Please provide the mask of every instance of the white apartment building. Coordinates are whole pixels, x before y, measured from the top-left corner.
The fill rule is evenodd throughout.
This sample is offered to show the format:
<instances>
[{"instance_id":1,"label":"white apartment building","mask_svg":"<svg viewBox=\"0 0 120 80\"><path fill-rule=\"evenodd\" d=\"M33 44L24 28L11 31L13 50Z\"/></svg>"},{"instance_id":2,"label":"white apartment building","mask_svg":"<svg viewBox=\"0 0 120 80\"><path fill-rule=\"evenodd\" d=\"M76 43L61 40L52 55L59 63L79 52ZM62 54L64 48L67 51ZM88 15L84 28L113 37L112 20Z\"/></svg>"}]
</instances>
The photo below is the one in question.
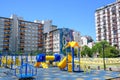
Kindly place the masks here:
<instances>
[{"instance_id":1,"label":"white apartment building","mask_svg":"<svg viewBox=\"0 0 120 80\"><path fill-rule=\"evenodd\" d=\"M87 40L88 41L86 37L84 36L82 36L81 39L81 46L87 45L88 44Z\"/></svg>"},{"instance_id":2,"label":"white apartment building","mask_svg":"<svg viewBox=\"0 0 120 80\"><path fill-rule=\"evenodd\" d=\"M120 49L120 0L118 0L115 2L102 7L98 8L95 13L96 28L96 40L97 42L102 40L106 40L107 41L113 46L118 47L116 48Z\"/></svg>"},{"instance_id":3,"label":"white apartment building","mask_svg":"<svg viewBox=\"0 0 120 80\"><path fill-rule=\"evenodd\" d=\"M38 20L33 21L37 23L42 23L43 25L43 31L44 33L48 33L53 30L57 29L57 26L53 25L52 24L52 20L40 20L42 21Z\"/></svg>"},{"instance_id":4,"label":"white apartment building","mask_svg":"<svg viewBox=\"0 0 120 80\"><path fill-rule=\"evenodd\" d=\"M91 37L89 36L82 36L81 39L81 46L85 46L85 45L89 47L90 48L92 48L94 44L94 43Z\"/></svg>"},{"instance_id":5,"label":"white apartment building","mask_svg":"<svg viewBox=\"0 0 120 80\"><path fill-rule=\"evenodd\" d=\"M44 36L44 47L46 51L46 53L54 52L55 53L59 53L60 51L60 33L59 29L55 29L57 30L50 31L49 33L45 33Z\"/></svg>"},{"instance_id":6,"label":"white apartment building","mask_svg":"<svg viewBox=\"0 0 120 80\"><path fill-rule=\"evenodd\" d=\"M73 32L73 37L75 42L79 42L78 43L81 47L81 37L80 32L74 31Z\"/></svg>"},{"instance_id":7,"label":"white apartment building","mask_svg":"<svg viewBox=\"0 0 120 80\"><path fill-rule=\"evenodd\" d=\"M55 53L60 52L60 30L54 30L53 33L53 52L57 52Z\"/></svg>"}]
</instances>

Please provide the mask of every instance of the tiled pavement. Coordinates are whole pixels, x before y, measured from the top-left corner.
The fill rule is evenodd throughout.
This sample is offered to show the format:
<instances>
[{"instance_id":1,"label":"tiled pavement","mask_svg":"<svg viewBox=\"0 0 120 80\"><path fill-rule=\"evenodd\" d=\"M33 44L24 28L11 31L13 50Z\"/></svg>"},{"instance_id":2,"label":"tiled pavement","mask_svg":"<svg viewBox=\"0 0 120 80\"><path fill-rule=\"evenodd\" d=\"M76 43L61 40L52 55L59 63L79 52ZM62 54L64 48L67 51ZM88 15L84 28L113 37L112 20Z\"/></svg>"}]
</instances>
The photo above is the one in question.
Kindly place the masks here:
<instances>
[{"instance_id":1,"label":"tiled pavement","mask_svg":"<svg viewBox=\"0 0 120 80\"><path fill-rule=\"evenodd\" d=\"M55 67L46 69L40 68L38 68L38 72L37 75L34 80L104 80L109 79L109 80L113 78L120 77L120 72L105 71L101 70L93 70L89 73L79 72L81 73L72 72L62 71ZM0 68L0 80L17 80L19 79L14 76L13 76L12 72L13 74L12 70L6 69L4 69Z\"/></svg>"}]
</instances>

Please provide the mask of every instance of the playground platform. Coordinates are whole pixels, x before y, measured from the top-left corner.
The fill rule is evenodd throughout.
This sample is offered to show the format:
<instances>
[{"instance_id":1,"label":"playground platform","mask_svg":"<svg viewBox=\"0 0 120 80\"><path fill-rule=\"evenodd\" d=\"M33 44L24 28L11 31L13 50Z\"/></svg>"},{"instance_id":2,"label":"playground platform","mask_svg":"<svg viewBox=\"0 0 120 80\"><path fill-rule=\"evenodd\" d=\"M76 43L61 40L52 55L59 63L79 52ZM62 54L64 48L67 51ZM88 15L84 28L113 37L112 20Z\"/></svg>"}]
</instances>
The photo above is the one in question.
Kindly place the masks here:
<instances>
[{"instance_id":1,"label":"playground platform","mask_svg":"<svg viewBox=\"0 0 120 80\"><path fill-rule=\"evenodd\" d=\"M89 72L83 73L85 72L75 73L77 72L72 72L62 71L56 67L52 67L52 68L45 69L41 68L38 68L37 72L38 70L37 76L36 76L32 79L27 79L30 80L120 80L120 79L114 79L116 78L120 78L120 72L107 71L101 70L91 70L90 74ZM18 80L18 77L17 79L14 75L13 77L12 70L7 69L3 68L0 68L0 80ZM26 78L25 80L27 80Z\"/></svg>"}]
</instances>

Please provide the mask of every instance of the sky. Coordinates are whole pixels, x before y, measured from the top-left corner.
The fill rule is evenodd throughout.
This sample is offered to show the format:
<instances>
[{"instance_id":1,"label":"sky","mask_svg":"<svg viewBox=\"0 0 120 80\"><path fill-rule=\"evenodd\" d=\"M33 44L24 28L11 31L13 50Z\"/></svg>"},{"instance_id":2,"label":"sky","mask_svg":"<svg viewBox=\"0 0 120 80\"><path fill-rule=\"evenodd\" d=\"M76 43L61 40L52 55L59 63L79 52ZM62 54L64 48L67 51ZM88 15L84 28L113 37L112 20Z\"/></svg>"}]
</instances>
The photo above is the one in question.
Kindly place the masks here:
<instances>
[{"instance_id":1,"label":"sky","mask_svg":"<svg viewBox=\"0 0 120 80\"><path fill-rule=\"evenodd\" d=\"M96 40L95 23L95 10L98 8L106 5L116 1L117 0L1 0L0 3L0 16L3 17L9 17L12 15L10 14L15 14L19 16L25 18L23 19L27 21L42 20L52 20L53 25L57 25L59 29L60 28L69 28L80 32L82 36L87 35L91 36L94 40L95 42Z\"/></svg>"}]
</instances>

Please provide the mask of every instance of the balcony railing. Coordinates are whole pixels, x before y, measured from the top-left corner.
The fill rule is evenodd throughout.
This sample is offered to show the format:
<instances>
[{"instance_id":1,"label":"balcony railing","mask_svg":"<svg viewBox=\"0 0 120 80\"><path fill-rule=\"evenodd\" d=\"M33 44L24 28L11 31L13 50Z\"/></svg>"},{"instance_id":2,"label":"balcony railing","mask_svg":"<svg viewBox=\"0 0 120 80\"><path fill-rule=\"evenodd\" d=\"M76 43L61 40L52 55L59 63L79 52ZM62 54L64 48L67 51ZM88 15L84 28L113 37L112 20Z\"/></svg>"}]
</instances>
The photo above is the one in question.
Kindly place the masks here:
<instances>
[{"instance_id":1,"label":"balcony railing","mask_svg":"<svg viewBox=\"0 0 120 80\"><path fill-rule=\"evenodd\" d=\"M24 24L20 24L21 25L18 25L22 27L26 25Z\"/></svg>"},{"instance_id":2,"label":"balcony railing","mask_svg":"<svg viewBox=\"0 0 120 80\"><path fill-rule=\"evenodd\" d=\"M5 24L11 24L11 22L9 21L5 21Z\"/></svg>"},{"instance_id":3,"label":"balcony railing","mask_svg":"<svg viewBox=\"0 0 120 80\"><path fill-rule=\"evenodd\" d=\"M10 47L8 46L3 46L4 49L5 47L5 49Z\"/></svg>"},{"instance_id":4,"label":"balcony railing","mask_svg":"<svg viewBox=\"0 0 120 80\"><path fill-rule=\"evenodd\" d=\"M4 32L10 32L10 29L4 29Z\"/></svg>"}]
</instances>

